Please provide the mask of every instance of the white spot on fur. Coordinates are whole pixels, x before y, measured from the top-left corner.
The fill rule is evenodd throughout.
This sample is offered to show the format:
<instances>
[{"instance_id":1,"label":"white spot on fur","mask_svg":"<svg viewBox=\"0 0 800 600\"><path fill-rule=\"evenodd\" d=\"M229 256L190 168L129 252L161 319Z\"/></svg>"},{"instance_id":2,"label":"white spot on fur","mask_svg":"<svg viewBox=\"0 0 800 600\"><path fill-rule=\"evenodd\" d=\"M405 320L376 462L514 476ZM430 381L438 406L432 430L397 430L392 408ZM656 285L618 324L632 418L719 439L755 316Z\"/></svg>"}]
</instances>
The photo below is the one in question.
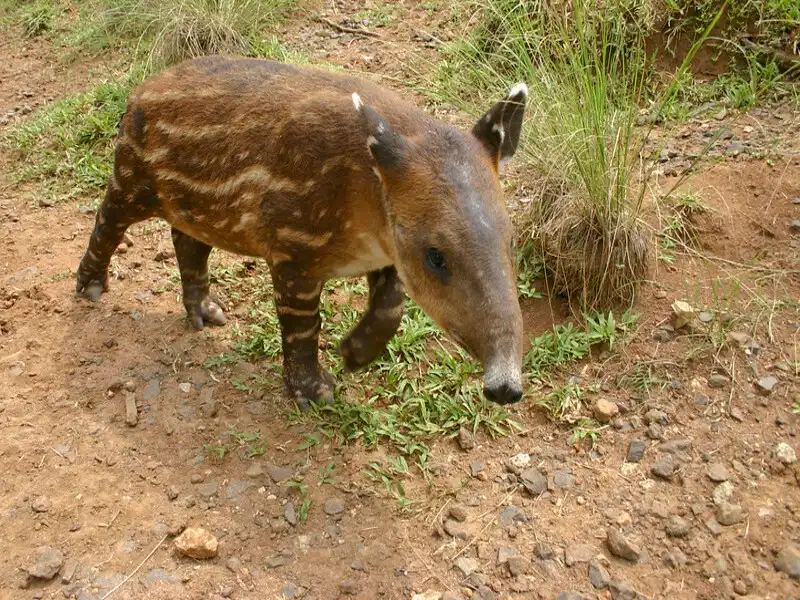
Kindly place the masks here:
<instances>
[{"instance_id":1,"label":"white spot on fur","mask_svg":"<svg viewBox=\"0 0 800 600\"><path fill-rule=\"evenodd\" d=\"M513 98L517 96L522 95L523 97L527 97L529 92L527 86L524 82L520 82L513 86L508 95L509 98Z\"/></svg>"},{"instance_id":2,"label":"white spot on fur","mask_svg":"<svg viewBox=\"0 0 800 600\"><path fill-rule=\"evenodd\" d=\"M156 176L160 179L173 181L195 192L214 195L219 197L230 196L238 192L241 187L246 184L251 184L262 190L295 192L300 194L308 192L315 183L313 179L301 182L281 177L273 176L269 170L262 165L254 165L243 170L226 180L218 182L193 179L181 172L165 169L155 171Z\"/></svg>"},{"instance_id":3,"label":"white spot on fur","mask_svg":"<svg viewBox=\"0 0 800 600\"><path fill-rule=\"evenodd\" d=\"M496 123L492 126L492 130L497 133L499 134L501 145L504 140L505 134L504 130L501 124Z\"/></svg>"},{"instance_id":4,"label":"white spot on fur","mask_svg":"<svg viewBox=\"0 0 800 600\"><path fill-rule=\"evenodd\" d=\"M325 245L331 238L334 233L330 232L318 235L287 227L282 227L277 229L276 236L279 241L293 243L306 246L313 248L318 248Z\"/></svg>"},{"instance_id":5,"label":"white spot on fur","mask_svg":"<svg viewBox=\"0 0 800 600\"><path fill-rule=\"evenodd\" d=\"M333 277L351 277L363 275L369 272L380 269L392 264L390 257L384 251L377 238L367 233L362 233L358 235L360 245L358 257L354 260L343 265L336 266L331 275Z\"/></svg>"},{"instance_id":6,"label":"white spot on fur","mask_svg":"<svg viewBox=\"0 0 800 600\"><path fill-rule=\"evenodd\" d=\"M358 93L353 93L352 95L352 99L354 106L357 111L360 111L363 106L363 102L360 97Z\"/></svg>"},{"instance_id":7,"label":"white spot on fur","mask_svg":"<svg viewBox=\"0 0 800 600\"><path fill-rule=\"evenodd\" d=\"M373 173L375 174L379 181L383 182L383 178L378 168L373 166L372 169Z\"/></svg>"},{"instance_id":8,"label":"white spot on fur","mask_svg":"<svg viewBox=\"0 0 800 600\"><path fill-rule=\"evenodd\" d=\"M243 214L240 218L239 222L230 230L233 232L239 232L244 230L248 225L256 220L256 214L247 212Z\"/></svg>"},{"instance_id":9,"label":"white spot on fur","mask_svg":"<svg viewBox=\"0 0 800 600\"><path fill-rule=\"evenodd\" d=\"M372 147L378 144L378 140L373 136L371 135L367 137L367 148L370 152Z\"/></svg>"}]
</instances>

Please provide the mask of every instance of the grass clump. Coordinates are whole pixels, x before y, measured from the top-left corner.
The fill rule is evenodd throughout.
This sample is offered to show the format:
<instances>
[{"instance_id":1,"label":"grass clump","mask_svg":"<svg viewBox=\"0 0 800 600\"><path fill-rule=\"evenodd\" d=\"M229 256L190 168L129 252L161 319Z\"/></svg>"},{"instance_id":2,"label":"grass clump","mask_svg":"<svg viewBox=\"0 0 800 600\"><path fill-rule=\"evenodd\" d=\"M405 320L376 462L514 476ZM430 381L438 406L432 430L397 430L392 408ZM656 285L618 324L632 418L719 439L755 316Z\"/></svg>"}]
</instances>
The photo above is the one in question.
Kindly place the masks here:
<instances>
[{"instance_id":1,"label":"grass clump","mask_svg":"<svg viewBox=\"0 0 800 600\"><path fill-rule=\"evenodd\" d=\"M642 28L624 18L599 18L599 3L589 0L566 3L517 3L506 0L489 0L483 10L484 32L454 46L441 72L446 95L467 85L480 91L495 88L499 81L525 80L530 90L521 151L539 182L539 192L519 219L519 234L543 259L554 291L576 299L586 310L631 303L639 283L648 273L651 243L650 233L640 218L644 194L644 187L633 188L640 173L636 126L639 105L644 101L646 66Z\"/></svg>"},{"instance_id":2,"label":"grass clump","mask_svg":"<svg viewBox=\"0 0 800 600\"><path fill-rule=\"evenodd\" d=\"M20 3L16 17L17 24L22 28L24 34L28 37L35 37L44 33L52 29L53 25L61 11L59 3L48 0L37 0L33 2Z\"/></svg>"}]
</instances>

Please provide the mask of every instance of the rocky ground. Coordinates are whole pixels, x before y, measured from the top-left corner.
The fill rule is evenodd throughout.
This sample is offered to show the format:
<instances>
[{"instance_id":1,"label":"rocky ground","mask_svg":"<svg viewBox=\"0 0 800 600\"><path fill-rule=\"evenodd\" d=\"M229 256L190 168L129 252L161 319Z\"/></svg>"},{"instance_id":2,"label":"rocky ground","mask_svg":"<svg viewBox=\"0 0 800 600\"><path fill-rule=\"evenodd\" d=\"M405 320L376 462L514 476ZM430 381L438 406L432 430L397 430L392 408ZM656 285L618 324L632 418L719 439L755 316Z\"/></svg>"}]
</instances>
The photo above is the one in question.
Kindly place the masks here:
<instances>
[{"instance_id":1,"label":"rocky ground","mask_svg":"<svg viewBox=\"0 0 800 600\"><path fill-rule=\"evenodd\" d=\"M694 244L659 262L637 305L637 332L622 348L570 366L562 379L584 386L591 410L604 427L593 444L572 441L573 428L550 422L535 404L544 392L535 392L511 412L524 429L517 435L493 439L482 432L433 441L429 482L412 469L404 482L417 510L407 513L362 472L372 463L387 461L387 450L325 439L312 423L290 420L273 363L209 366L207 360L229 349L235 328L249 323L249 296L232 297L229 326L193 334L184 320L166 228L156 223L137 226L114 259L112 291L95 306L74 298L73 274L94 222L84 200L41 206L36 186L14 184L12 151L0 155L0 493L0 598L149 598L440 599L775 599L800 598L800 415L792 412L800 403L800 115L787 104L748 112L710 110L708 116L657 132L659 164L652 186L657 195L691 166L686 188L700 195L708 209L692 216ZM302 17L286 26L287 43L321 60L369 71L402 91L436 59L436 45L454 35L449 12L393 3L385 25L373 6L341 2L321 15L335 24L378 31L380 38L345 32ZM4 31L0 45L0 131L27 117L37 106L87 86L103 59L64 63L48 40L23 40L17 31ZM557 303L545 300L524 301L528 333L535 335L565 318ZM240 259L216 255L216 265L253 277ZM525 173L518 173L516 208L525 203Z\"/></svg>"}]
</instances>

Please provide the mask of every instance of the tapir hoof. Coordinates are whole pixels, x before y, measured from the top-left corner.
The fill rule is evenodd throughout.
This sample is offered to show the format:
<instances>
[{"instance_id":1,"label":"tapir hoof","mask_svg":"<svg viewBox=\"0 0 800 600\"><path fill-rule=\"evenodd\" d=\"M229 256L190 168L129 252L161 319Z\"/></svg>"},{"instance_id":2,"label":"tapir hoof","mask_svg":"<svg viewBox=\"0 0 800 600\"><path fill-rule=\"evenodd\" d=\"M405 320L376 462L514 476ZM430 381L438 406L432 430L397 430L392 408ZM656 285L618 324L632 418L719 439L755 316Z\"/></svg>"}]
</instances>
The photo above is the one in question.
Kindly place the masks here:
<instances>
[{"instance_id":1,"label":"tapir hoof","mask_svg":"<svg viewBox=\"0 0 800 600\"><path fill-rule=\"evenodd\" d=\"M378 349L374 344L366 343L357 336L351 335L343 340L339 346L338 351L342 358L344 363L345 371L351 373L359 370L365 367L375 360L381 352L385 346Z\"/></svg>"},{"instance_id":2,"label":"tapir hoof","mask_svg":"<svg viewBox=\"0 0 800 600\"><path fill-rule=\"evenodd\" d=\"M227 318L224 312L226 308L224 303L215 295L210 293L201 300L191 304L186 304L187 315L194 329L198 331L203 329L205 323L220 326L227 324Z\"/></svg>"},{"instance_id":3,"label":"tapir hoof","mask_svg":"<svg viewBox=\"0 0 800 600\"><path fill-rule=\"evenodd\" d=\"M292 386L288 381L286 384L287 395L292 398L301 412L306 412L311 409L313 405L322 406L330 406L334 401L334 391L336 382L333 376L325 370L320 369L319 375L315 378L311 379L307 379L297 386Z\"/></svg>"}]
</instances>

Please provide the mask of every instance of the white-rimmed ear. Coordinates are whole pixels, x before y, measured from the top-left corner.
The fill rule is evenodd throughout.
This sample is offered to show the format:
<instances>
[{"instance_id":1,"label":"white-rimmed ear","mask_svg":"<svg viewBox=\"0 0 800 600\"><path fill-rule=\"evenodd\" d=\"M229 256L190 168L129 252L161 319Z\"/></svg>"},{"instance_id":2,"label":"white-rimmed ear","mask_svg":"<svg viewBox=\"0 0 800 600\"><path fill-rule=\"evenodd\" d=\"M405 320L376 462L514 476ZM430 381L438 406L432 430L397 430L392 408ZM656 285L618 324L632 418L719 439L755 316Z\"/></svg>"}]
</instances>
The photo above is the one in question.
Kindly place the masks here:
<instances>
[{"instance_id":1,"label":"white-rimmed ear","mask_svg":"<svg viewBox=\"0 0 800 600\"><path fill-rule=\"evenodd\" d=\"M492 158L497 169L516 152L521 132L526 100L528 95L528 89L525 83L520 82L513 86L505 99L497 103L485 113L472 129L472 133L483 145Z\"/></svg>"},{"instance_id":2,"label":"white-rimmed ear","mask_svg":"<svg viewBox=\"0 0 800 600\"><path fill-rule=\"evenodd\" d=\"M406 155L407 143L403 137L394 131L378 112L368 105L364 103L359 94L353 92L352 99L355 110L361 115L365 128L365 136L364 140L366 148L374 158L381 170L394 170L401 166Z\"/></svg>"}]
</instances>

